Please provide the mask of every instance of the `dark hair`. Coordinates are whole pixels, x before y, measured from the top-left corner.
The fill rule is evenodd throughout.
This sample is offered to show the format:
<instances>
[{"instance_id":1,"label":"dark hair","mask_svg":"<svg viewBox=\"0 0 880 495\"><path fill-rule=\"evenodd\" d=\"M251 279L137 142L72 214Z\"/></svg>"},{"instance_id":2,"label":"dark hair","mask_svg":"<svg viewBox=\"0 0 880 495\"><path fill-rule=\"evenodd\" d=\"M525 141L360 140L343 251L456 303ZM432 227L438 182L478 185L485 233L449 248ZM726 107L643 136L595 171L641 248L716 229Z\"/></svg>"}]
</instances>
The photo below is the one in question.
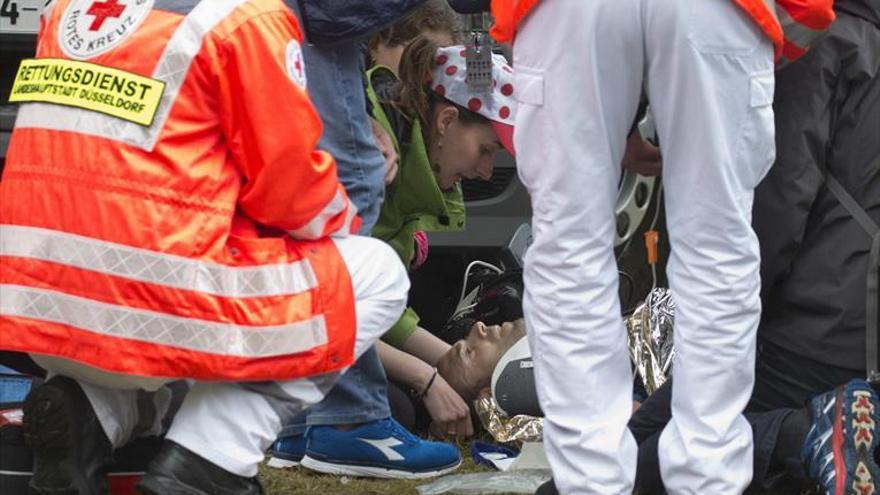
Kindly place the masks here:
<instances>
[{"instance_id":1,"label":"dark hair","mask_svg":"<svg viewBox=\"0 0 880 495\"><path fill-rule=\"evenodd\" d=\"M437 44L425 37L420 36L408 45L402 54L399 72L401 83L400 94L395 104L411 117L419 120L424 133L429 132L433 110L437 104L454 105L458 110L460 122L467 124L488 123L489 119L449 100L433 91L431 87L431 74L436 64Z\"/></svg>"},{"instance_id":2,"label":"dark hair","mask_svg":"<svg viewBox=\"0 0 880 495\"><path fill-rule=\"evenodd\" d=\"M370 50L375 50L380 43L389 46L398 46L405 45L426 31L449 33L454 41L458 41L462 27L459 16L449 7L447 0L429 0L413 11L402 20L372 36L368 42Z\"/></svg>"}]
</instances>

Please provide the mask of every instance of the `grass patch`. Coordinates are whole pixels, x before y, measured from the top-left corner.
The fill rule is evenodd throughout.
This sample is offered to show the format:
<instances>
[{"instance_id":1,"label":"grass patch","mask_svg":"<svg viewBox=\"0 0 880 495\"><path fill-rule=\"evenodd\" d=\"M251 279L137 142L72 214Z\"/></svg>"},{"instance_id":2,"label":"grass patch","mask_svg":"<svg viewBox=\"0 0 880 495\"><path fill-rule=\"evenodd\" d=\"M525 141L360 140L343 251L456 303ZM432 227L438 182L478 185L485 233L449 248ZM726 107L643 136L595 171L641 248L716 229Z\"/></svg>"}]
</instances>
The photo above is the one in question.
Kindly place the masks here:
<instances>
[{"instance_id":1,"label":"grass patch","mask_svg":"<svg viewBox=\"0 0 880 495\"><path fill-rule=\"evenodd\" d=\"M261 480L268 495L418 495L417 486L431 482L433 478L418 480L396 480L348 477L335 475L323 475L304 468L273 469L262 465L260 471ZM463 461L461 467L452 474L493 471L485 467L476 465L470 455L471 442L458 443ZM750 492L750 495L780 495L768 492ZM821 495L813 491L805 491L802 495Z\"/></svg>"},{"instance_id":2,"label":"grass patch","mask_svg":"<svg viewBox=\"0 0 880 495\"><path fill-rule=\"evenodd\" d=\"M268 495L388 495L410 495L417 494L417 486L431 482L433 478L421 480L395 480L345 477L336 475L324 475L299 467L284 469L275 469L269 468L263 465L260 472L262 482ZM485 471L490 471L482 466L477 466L473 461L470 454L470 442L459 444L463 461L461 467L452 474L458 474Z\"/></svg>"}]
</instances>

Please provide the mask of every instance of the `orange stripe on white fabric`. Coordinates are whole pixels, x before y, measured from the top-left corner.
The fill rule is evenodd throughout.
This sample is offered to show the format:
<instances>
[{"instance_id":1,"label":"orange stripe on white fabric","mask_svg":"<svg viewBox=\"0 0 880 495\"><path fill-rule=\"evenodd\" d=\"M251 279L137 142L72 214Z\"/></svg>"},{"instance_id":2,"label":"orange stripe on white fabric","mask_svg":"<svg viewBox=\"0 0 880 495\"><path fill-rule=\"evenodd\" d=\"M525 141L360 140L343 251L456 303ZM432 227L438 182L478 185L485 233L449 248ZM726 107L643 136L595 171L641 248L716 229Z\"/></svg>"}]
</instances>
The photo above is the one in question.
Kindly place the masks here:
<instances>
[{"instance_id":1,"label":"orange stripe on white fabric","mask_svg":"<svg viewBox=\"0 0 880 495\"><path fill-rule=\"evenodd\" d=\"M178 256L43 228L8 225L0 225L0 256L14 256L52 262L138 281L232 298L248 298L287 295L305 292L318 286L318 279L308 259L282 264L236 267Z\"/></svg>"},{"instance_id":2,"label":"orange stripe on white fabric","mask_svg":"<svg viewBox=\"0 0 880 495\"><path fill-rule=\"evenodd\" d=\"M296 229L289 231L289 234L296 239L305 239L309 240L321 238L327 235L326 228L328 222L348 209L346 220L346 226L350 225L351 221L357 213L357 209L347 198L343 190L340 186L330 202L314 217L305 225Z\"/></svg>"},{"instance_id":3,"label":"orange stripe on white fabric","mask_svg":"<svg viewBox=\"0 0 880 495\"><path fill-rule=\"evenodd\" d=\"M129 339L155 344L220 355L247 358L262 358L301 353L328 344L326 323L323 315L317 315L308 320L284 325L258 327L219 323L171 315L100 302L55 291L10 284L0 284L0 314L58 323L106 336Z\"/></svg>"},{"instance_id":4,"label":"orange stripe on white fabric","mask_svg":"<svg viewBox=\"0 0 880 495\"><path fill-rule=\"evenodd\" d=\"M357 208L349 201L348 208L344 222L343 227L330 235L334 237L344 237L348 235L356 233L357 229L355 225L357 218ZM359 221L357 227L360 227Z\"/></svg>"},{"instance_id":5,"label":"orange stripe on white fabric","mask_svg":"<svg viewBox=\"0 0 880 495\"><path fill-rule=\"evenodd\" d=\"M118 141L149 151L153 150L187 75L192 61L201 49L204 37L238 7L249 0L202 0L182 21L170 39L151 76L164 82L166 86L153 122L150 126L144 126L92 111L71 107L42 103L27 103L20 106L15 126L21 128L29 127L80 133Z\"/></svg>"}]
</instances>

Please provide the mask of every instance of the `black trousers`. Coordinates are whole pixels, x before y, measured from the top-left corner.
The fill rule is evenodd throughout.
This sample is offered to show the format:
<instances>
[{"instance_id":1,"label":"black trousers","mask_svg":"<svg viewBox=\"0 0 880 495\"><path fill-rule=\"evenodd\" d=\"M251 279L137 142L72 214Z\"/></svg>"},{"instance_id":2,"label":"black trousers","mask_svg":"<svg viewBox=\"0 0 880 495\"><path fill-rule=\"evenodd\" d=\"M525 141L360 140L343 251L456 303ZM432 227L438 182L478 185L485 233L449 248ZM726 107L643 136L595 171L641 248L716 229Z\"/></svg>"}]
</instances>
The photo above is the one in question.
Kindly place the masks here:
<instances>
[{"instance_id":1,"label":"black trousers","mask_svg":"<svg viewBox=\"0 0 880 495\"><path fill-rule=\"evenodd\" d=\"M781 431L785 419L796 410L803 408L814 395L827 391L852 379L865 377L865 370L856 370L833 367L792 353L780 346L764 342L759 344L754 392L745 412L754 434L754 476L749 492L772 490L776 493L798 493L806 478L802 463L796 454L774 462L773 455L780 438L788 438ZM671 416L670 406L672 381L669 381L646 400L630 420L629 427L639 445L639 454L635 488L640 495L660 495L666 493L660 475L657 446L660 434ZM800 445L796 445L784 450L795 453L800 451Z\"/></svg>"}]
</instances>

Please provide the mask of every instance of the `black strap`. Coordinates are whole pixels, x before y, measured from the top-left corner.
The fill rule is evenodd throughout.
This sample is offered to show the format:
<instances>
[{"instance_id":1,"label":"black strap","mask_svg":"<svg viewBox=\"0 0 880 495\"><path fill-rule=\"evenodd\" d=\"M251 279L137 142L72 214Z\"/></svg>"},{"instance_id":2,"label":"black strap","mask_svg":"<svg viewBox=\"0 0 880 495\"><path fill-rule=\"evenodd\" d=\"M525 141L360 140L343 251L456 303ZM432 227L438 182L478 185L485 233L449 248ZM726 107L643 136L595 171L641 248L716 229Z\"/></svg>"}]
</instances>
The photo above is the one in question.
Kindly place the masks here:
<instances>
[{"instance_id":1,"label":"black strap","mask_svg":"<svg viewBox=\"0 0 880 495\"><path fill-rule=\"evenodd\" d=\"M880 266L880 227L834 177L825 171L824 176L827 187L839 202L869 235L872 240L868 263L866 302L866 366L869 378L874 377L880 378L880 367L878 367L878 356L880 352L878 338L878 307L880 303L878 299L878 266Z\"/></svg>"},{"instance_id":2,"label":"black strap","mask_svg":"<svg viewBox=\"0 0 880 495\"><path fill-rule=\"evenodd\" d=\"M816 163L830 192L866 232L871 239L871 245L868 262L866 285L866 337L865 354L868 379L872 381L880 380L880 351L878 337L878 323L880 323L880 295L878 295L878 267L880 267L880 227L868 214L865 210L828 171L827 163L833 152L833 145L836 141L841 108L849 90L847 83L837 80L834 89L834 101L830 110L830 119L829 136L826 145L824 161Z\"/></svg>"}]
</instances>

